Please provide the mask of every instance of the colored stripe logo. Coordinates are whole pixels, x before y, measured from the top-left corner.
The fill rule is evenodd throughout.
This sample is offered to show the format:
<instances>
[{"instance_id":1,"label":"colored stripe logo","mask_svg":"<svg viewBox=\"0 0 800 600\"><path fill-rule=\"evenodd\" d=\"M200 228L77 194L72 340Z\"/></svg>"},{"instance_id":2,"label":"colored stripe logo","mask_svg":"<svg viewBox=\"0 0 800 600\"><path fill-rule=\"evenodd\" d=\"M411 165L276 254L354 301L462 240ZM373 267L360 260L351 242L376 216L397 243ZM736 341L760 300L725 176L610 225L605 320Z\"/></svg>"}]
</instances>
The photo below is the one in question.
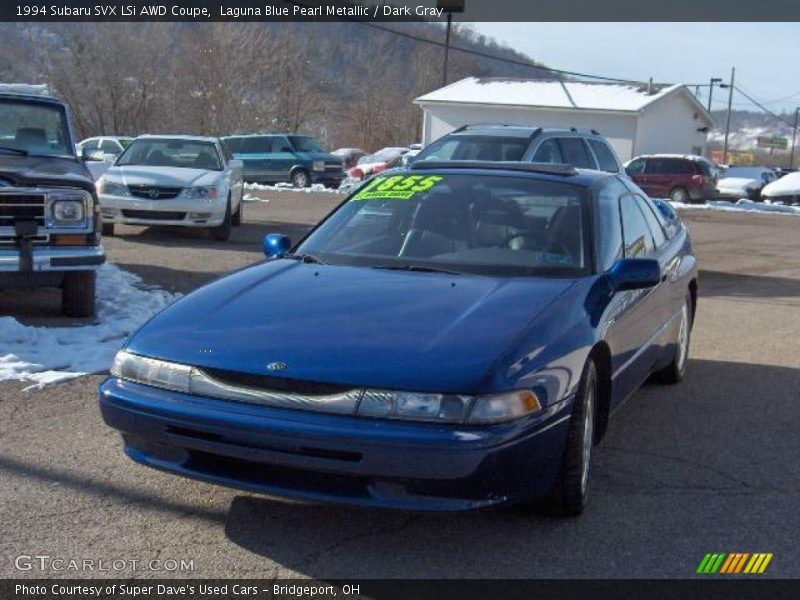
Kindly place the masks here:
<instances>
[{"instance_id":1,"label":"colored stripe logo","mask_svg":"<svg viewBox=\"0 0 800 600\"><path fill-rule=\"evenodd\" d=\"M773 556L773 553L707 553L702 560L695 573L702 574L759 574L764 573Z\"/></svg>"}]
</instances>

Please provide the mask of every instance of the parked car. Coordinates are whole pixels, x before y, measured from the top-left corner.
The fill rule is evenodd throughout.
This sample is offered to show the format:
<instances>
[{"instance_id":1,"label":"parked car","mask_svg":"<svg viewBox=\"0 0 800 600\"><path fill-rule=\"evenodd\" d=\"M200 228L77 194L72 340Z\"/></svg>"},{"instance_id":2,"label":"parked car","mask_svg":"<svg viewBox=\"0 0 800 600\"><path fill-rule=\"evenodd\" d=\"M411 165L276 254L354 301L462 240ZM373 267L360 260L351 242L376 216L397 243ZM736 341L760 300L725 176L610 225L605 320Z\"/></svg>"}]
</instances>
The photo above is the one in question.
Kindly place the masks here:
<instances>
[{"instance_id":1,"label":"parked car","mask_svg":"<svg viewBox=\"0 0 800 600\"><path fill-rule=\"evenodd\" d=\"M775 172L778 179L786 175L797 171L797 169L790 167L774 167L773 169Z\"/></svg>"},{"instance_id":2,"label":"parked car","mask_svg":"<svg viewBox=\"0 0 800 600\"><path fill-rule=\"evenodd\" d=\"M785 204L800 204L800 172L795 171L789 173L763 187L761 191L762 198L771 202L781 202Z\"/></svg>"},{"instance_id":3,"label":"parked car","mask_svg":"<svg viewBox=\"0 0 800 600\"><path fill-rule=\"evenodd\" d=\"M62 312L69 317L89 317L95 314L95 271L106 259L101 243L94 180L76 153L67 104L48 95L44 86L0 85L0 289L54 287L62 289Z\"/></svg>"},{"instance_id":4,"label":"parked car","mask_svg":"<svg viewBox=\"0 0 800 600\"><path fill-rule=\"evenodd\" d=\"M77 144L76 148L78 156L82 158L95 180L99 179L134 140L132 137L94 137L85 139Z\"/></svg>"},{"instance_id":5,"label":"parked car","mask_svg":"<svg viewBox=\"0 0 800 600\"><path fill-rule=\"evenodd\" d=\"M715 165L705 157L690 155L657 154L639 156L626 163L625 169L629 177L649 195L658 198L668 198L674 202L685 203L702 203L715 197L718 178L718 171Z\"/></svg>"},{"instance_id":6,"label":"parked car","mask_svg":"<svg viewBox=\"0 0 800 600\"><path fill-rule=\"evenodd\" d=\"M760 199L762 187L778 179L775 171L766 167L732 166L722 172L717 185L717 195L722 198L738 200L744 198L756 201Z\"/></svg>"},{"instance_id":7,"label":"parked car","mask_svg":"<svg viewBox=\"0 0 800 600\"><path fill-rule=\"evenodd\" d=\"M468 125L459 128L435 141L420 151L410 162L422 160L464 160L517 161L544 163L568 164L577 168L595 169L618 174L624 170L616 154L603 136L593 130L530 127L511 125Z\"/></svg>"},{"instance_id":8,"label":"parked car","mask_svg":"<svg viewBox=\"0 0 800 600\"><path fill-rule=\"evenodd\" d=\"M348 171L348 178L357 181L361 181L386 170L401 165L402 158L409 150L409 148L401 147L386 147L373 154L367 155L358 160L357 165Z\"/></svg>"},{"instance_id":9,"label":"parked car","mask_svg":"<svg viewBox=\"0 0 800 600\"><path fill-rule=\"evenodd\" d=\"M130 337L98 391L104 421L122 433L126 454L140 463L177 474L257 492L309 500L406 509L467 510L518 502L553 493L566 513L579 513L586 505L593 445L603 437L610 414L653 373L673 384L684 377L697 296L697 267L687 231L671 208L655 206L626 176L555 165L439 162L379 174L360 187L292 250L288 237L271 233L263 242L268 261L235 272L180 299Z\"/></svg>"},{"instance_id":10,"label":"parked car","mask_svg":"<svg viewBox=\"0 0 800 600\"><path fill-rule=\"evenodd\" d=\"M243 187L241 162L233 158L219 139L214 137L145 135L137 138L97 183L103 222L103 234L114 235L114 224L148 225L165 225L207 228L215 239L222 241L229 239L232 227L242 223L242 197Z\"/></svg>"},{"instance_id":11,"label":"parked car","mask_svg":"<svg viewBox=\"0 0 800 600\"><path fill-rule=\"evenodd\" d=\"M331 154L335 156L341 160L343 170L347 171L356 165L358 160L368 154L365 151L357 148L341 148L331 152Z\"/></svg>"},{"instance_id":12,"label":"parked car","mask_svg":"<svg viewBox=\"0 0 800 600\"><path fill-rule=\"evenodd\" d=\"M314 183L318 183L337 188L345 177L340 158L325 151L313 137L301 135L285 134L253 134L229 136L222 138L235 158L241 160L243 164L245 181L259 183L273 183L290 182L296 187L307 187Z\"/></svg>"}]
</instances>

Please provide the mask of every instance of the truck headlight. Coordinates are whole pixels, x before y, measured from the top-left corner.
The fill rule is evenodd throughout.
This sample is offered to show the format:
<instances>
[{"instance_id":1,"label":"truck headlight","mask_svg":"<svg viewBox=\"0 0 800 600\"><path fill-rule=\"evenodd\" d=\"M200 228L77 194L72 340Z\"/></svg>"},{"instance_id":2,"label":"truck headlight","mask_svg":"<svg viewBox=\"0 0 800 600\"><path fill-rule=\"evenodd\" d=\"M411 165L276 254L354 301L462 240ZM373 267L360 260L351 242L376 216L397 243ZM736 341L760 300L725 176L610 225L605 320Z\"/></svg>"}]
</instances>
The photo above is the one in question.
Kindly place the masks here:
<instances>
[{"instance_id":1,"label":"truck headlight","mask_svg":"<svg viewBox=\"0 0 800 600\"><path fill-rule=\"evenodd\" d=\"M181 192L181 197L185 199L215 199L218 195L218 189L214 186L197 186L195 187L190 187L184 188L183 192Z\"/></svg>"},{"instance_id":2,"label":"truck headlight","mask_svg":"<svg viewBox=\"0 0 800 600\"><path fill-rule=\"evenodd\" d=\"M82 228L86 226L90 210L91 198L88 194L80 193L58 193L49 195L50 210L49 210L47 226L59 228Z\"/></svg>"},{"instance_id":3,"label":"truck headlight","mask_svg":"<svg viewBox=\"0 0 800 600\"><path fill-rule=\"evenodd\" d=\"M324 171L325 169L325 162L323 161L313 161L312 166L313 171Z\"/></svg>"}]
</instances>

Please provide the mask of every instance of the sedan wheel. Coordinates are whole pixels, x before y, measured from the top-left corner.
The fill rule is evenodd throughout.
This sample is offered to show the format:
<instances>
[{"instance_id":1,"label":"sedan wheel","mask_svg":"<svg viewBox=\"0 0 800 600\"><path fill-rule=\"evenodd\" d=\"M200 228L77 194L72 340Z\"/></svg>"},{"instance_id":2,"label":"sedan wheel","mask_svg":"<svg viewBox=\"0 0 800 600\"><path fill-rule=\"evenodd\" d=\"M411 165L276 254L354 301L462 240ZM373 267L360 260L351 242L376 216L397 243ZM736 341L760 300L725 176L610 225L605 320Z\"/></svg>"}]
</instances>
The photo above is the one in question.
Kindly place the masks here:
<instances>
[{"instance_id":1,"label":"sedan wheel","mask_svg":"<svg viewBox=\"0 0 800 600\"><path fill-rule=\"evenodd\" d=\"M683 380L685 374L690 345L691 333L691 321L692 317L691 300L688 294L681 309L680 320L674 346L674 353L672 362L665 368L656 373L656 379L664 383L675 384Z\"/></svg>"}]
</instances>

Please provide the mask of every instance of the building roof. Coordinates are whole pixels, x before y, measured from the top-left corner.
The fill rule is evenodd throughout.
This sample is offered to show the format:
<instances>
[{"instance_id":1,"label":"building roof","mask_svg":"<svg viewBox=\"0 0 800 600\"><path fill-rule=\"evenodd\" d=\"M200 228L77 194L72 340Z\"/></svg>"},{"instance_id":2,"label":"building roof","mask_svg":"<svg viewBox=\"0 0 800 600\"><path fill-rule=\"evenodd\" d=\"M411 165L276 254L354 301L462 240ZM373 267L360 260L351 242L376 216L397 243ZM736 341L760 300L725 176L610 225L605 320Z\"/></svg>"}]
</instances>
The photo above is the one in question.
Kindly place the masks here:
<instances>
[{"instance_id":1,"label":"building roof","mask_svg":"<svg viewBox=\"0 0 800 600\"><path fill-rule=\"evenodd\" d=\"M641 112L650 105L676 93L682 93L692 102L709 122L714 123L711 116L683 84L663 85L653 85L649 94L647 85L523 79L519 78L484 78L468 77L415 99L415 103L423 105L441 103L497 105L637 113Z\"/></svg>"}]
</instances>

